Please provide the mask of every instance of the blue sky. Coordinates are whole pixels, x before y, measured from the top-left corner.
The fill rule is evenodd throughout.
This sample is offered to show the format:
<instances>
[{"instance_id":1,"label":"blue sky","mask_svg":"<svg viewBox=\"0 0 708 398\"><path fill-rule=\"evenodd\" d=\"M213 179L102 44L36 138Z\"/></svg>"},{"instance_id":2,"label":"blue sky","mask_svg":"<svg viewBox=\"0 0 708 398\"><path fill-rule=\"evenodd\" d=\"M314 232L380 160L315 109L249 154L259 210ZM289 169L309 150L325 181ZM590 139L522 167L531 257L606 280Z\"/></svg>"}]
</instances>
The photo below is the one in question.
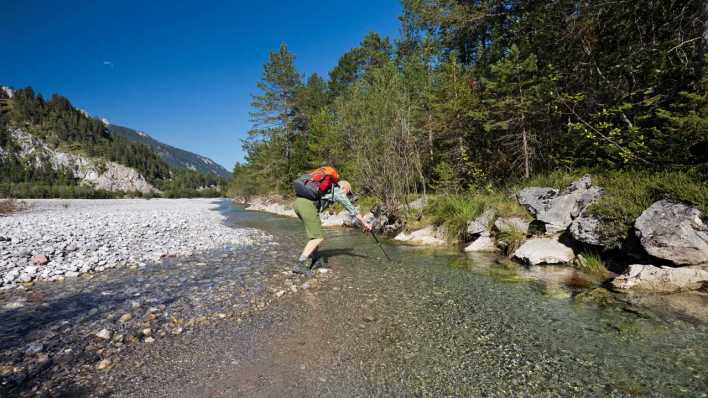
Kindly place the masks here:
<instances>
[{"instance_id":1,"label":"blue sky","mask_svg":"<svg viewBox=\"0 0 708 398\"><path fill-rule=\"evenodd\" d=\"M47 97L56 92L68 97L74 105L114 123L144 131L163 142L210 157L230 170L235 162L243 157L240 141L249 129L250 100L269 52L285 42L296 56L296 63L301 74L316 72L325 76L345 51L356 46L367 32L374 31L389 37L398 37L401 7L398 0L356 1L273 0L245 1L66 1L1 0L0 6L4 34L0 46L0 84L16 87L31 86Z\"/></svg>"}]
</instances>

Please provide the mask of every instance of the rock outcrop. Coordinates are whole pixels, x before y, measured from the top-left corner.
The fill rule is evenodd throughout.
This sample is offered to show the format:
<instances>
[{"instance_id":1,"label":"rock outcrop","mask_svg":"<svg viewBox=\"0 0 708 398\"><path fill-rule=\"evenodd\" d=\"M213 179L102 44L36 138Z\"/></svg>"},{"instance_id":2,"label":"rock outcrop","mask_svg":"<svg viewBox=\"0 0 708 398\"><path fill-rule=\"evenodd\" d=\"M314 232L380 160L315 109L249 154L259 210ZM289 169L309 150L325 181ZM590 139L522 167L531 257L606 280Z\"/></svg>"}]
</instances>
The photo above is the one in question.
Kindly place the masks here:
<instances>
[{"instance_id":1,"label":"rock outcrop","mask_svg":"<svg viewBox=\"0 0 708 398\"><path fill-rule=\"evenodd\" d=\"M635 290L667 293L671 293L688 290L693 290L700 289L703 285L708 283L708 268L697 266L692 266L676 268L668 267L658 267L651 265L634 264L629 266L625 273L616 278L612 281L612 285L619 289L631 289Z\"/></svg>"},{"instance_id":2,"label":"rock outcrop","mask_svg":"<svg viewBox=\"0 0 708 398\"><path fill-rule=\"evenodd\" d=\"M482 214L472 221L468 222L466 232L469 237L483 236L487 237L491 236L491 227L493 223L496 213L493 209L486 209Z\"/></svg>"},{"instance_id":3,"label":"rock outcrop","mask_svg":"<svg viewBox=\"0 0 708 398\"><path fill-rule=\"evenodd\" d=\"M527 241L523 244L514 252L513 257L527 264L533 265L544 264L558 264L571 263L575 257L573 250L553 239L532 239Z\"/></svg>"},{"instance_id":4,"label":"rock outcrop","mask_svg":"<svg viewBox=\"0 0 708 398\"><path fill-rule=\"evenodd\" d=\"M442 246L447 244L444 231L433 226L428 226L410 233L404 232L399 233L394 239L395 240L413 244L421 245Z\"/></svg>"},{"instance_id":5,"label":"rock outcrop","mask_svg":"<svg viewBox=\"0 0 708 398\"><path fill-rule=\"evenodd\" d=\"M637 236L642 246L648 254L657 258L669 261L677 265L686 265L708 263L708 227L702 221L702 213L697 209L686 205L665 200L661 200L653 204L641 214L634 224Z\"/></svg>"},{"instance_id":6,"label":"rock outcrop","mask_svg":"<svg viewBox=\"0 0 708 398\"><path fill-rule=\"evenodd\" d=\"M529 221L519 217L511 217L509 218L499 218L494 222L494 226L497 231L503 232L507 231L516 230L526 235L528 234L530 225Z\"/></svg>"},{"instance_id":7,"label":"rock outcrop","mask_svg":"<svg viewBox=\"0 0 708 398\"><path fill-rule=\"evenodd\" d=\"M574 219L569 228L572 237L577 241L586 244L600 247L604 246L600 233L600 220L596 217L587 213L586 211L583 211L578 218Z\"/></svg>"},{"instance_id":8,"label":"rock outcrop","mask_svg":"<svg viewBox=\"0 0 708 398\"><path fill-rule=\"evenodd\" d=\"M36 166L49 166L55 170L65 170L70 172L74 177L95 188L115 192L119 191L126 192L139 192L146 194L160 192L146 181L144 177L136 170L117 163L83 156L52 149L41 140L21 129L10 129L13 140L18 146L17 156L22 159Z\"/></svg>"},{"instance_id":9,"label":"rock outcrop","mask_svg":"<svg viewBox=\"0 0 708 398\"><path fill-rule=\"evenodd\" d=\"M592 186L590 176L586 175L566 188L560 191L556 189L534 187L526 188L519 192L517 196L520 204L524 205L537 219L545 224L546 232L550 234L558 233L567 229L574 219L578 217L587 206L601 195L602 191L599 187Z\"/></svg>"}]
</instances>

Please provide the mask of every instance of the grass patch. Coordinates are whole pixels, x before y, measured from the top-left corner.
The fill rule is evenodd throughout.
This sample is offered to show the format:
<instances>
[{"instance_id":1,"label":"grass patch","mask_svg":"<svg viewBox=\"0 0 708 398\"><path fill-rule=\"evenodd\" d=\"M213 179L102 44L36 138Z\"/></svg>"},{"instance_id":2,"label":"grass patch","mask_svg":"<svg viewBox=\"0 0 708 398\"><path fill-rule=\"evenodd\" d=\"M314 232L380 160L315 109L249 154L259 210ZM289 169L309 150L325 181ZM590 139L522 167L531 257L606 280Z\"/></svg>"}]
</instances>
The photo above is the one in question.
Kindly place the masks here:
<instances>
[{"instance_id":1,"label":"grass patch","mask_svg":"<svg viewBox=\"0 0 708 398\"><path fill-rule=\"evenodd\" d=\"M607 277L609 273L605 263L599 255L590 253L584 253L578 255L576 263L576 267L587 273Z\"/></svg>"},{"instance_id":2,"label":"grass patch","mask_svg":"<svg viewBox=\"0 0 708 398\"><path fill-rule=\"evenodd\" d=\"M519 217L525 219L532 219L529 213L523 206L519 204L515 194L499 191L494 192L488 192L482 193L476 196L476 197L485 204L485 208L492 208L495 210L498 217Z\"/></svg>"},{"instance_id":3,"label":"grass patch","mask_svg":"<svg viewBox=\"0 0 708 398\"><path fill-rule=\"evenodd\" d=\"M521 246L526 237L525 233L514 227L511 227L498 232L496 236L497 241L501 247L504 254L509 257Z\"/></svg>"},{"instance_id":4,"label":"grass patch","mask_svg":"<svg viewBox=\"0 0 708 398\"><path fill-rule=\"evenodd\" d=\"M593 174L586 170L576 170L571 172L565 171L555 171L545 174L537 175L516 184L515 191L517 191L527 187L549 187L559 189L559 190L565 188L575 181L582 177L585 174Z\"/></svg>"},{"instance_id":5,"label":"grass patch","mask_svg":"<svg viewBox=\"0 0 708 398\"><path fill-rule=\"evenodd\" d=\"M426 208L426 212L430 215L434 225L446 227L448 240L457 240L464 239L466 232L468 222L477 217L485 210L485 203L478 198L459 195L445 195L432 198Z\"/></svg>"},{"instance_id":6,"label":"grass patch","mask_svg":"<svg viewBox=\"0 0 708 398\"><path fill-rule=\"evenodd\" d=\"M704 214L708 214L708 184L698 171L694 170L683 171L648 172L644 171L619 171L593 176L593 183L605 189L605 194L595 203L590 206L588 211L599 218L602 224L601 233L602 239L608 243L608 247L613 248L620 247L628 232L642 212L653 203L662 199L669 199L690 204L701 210Z\"/></svg>"}]
</instances>

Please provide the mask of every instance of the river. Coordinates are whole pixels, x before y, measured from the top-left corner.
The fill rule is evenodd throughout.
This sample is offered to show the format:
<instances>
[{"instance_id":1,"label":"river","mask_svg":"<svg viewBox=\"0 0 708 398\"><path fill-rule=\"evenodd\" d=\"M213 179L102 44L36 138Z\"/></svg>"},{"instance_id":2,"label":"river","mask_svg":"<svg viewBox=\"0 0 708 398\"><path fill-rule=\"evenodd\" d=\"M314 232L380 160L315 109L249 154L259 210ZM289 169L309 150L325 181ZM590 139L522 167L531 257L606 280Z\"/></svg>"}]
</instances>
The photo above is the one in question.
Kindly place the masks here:
<instances>
[{"instance_id":1,"label":"river","mask_svg":"<svg viewBox=\"0 0 708 398\"><path fill-rule=\"evenodd\" d=\"M451 251L384 245L395 262L386 261L370 237L354 230L329 229L324 250L330 272L309 281L297 279L292 284L284 273L305 239L297 220L247 211L223 204L229 225L260 228L273 235L276 244L211 253L187 259L175 259L140 270L106 271L84 281L36 284L29 292L2 293L2 303L22 301L24 307L0 311L1 361L8 362L25 350L31 336L42 336L51 364L26 373L22 381L2 376L6 394L29 395L182 397L207 396L641 396L708 396L708 326L696 319L638 305L613 293L599 300L580 300L577 295L593 287L551 283L537 279L494 256L471 257ZM86 336L107 324L118 334L148 325L154 330L155 342L146 343L147 336L132 336L137 343L102 344ZM122 326L114 320L129 311L142 323ZM95 371L95 363L106 356L112 363L107 370ZM67 360L61 359L66 348L82 354Z\"/></svg>"}]
</instances>

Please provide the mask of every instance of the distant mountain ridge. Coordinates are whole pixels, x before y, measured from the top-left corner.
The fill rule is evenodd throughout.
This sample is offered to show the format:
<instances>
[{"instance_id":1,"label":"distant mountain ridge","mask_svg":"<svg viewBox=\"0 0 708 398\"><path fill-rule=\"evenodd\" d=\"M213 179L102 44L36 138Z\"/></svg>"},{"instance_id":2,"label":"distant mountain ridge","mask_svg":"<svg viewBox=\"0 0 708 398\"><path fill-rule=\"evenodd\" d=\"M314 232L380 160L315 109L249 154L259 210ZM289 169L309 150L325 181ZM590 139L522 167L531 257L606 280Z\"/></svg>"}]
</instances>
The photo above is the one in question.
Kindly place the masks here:
<instances>
[{"instance_id":1,"label":"distant mountain ridge","mask_svg":"<svg viewBox=\"0 0 708 398\"><path fill-rule=\"evenodd\" d=\"M140 143L149 147L162 159L170 166L179 169L184 169L191 170L205 174L211 174L227 178L231 178L231 173L222 166L210 159L206 157L162 143L153 138L146 133L129 128L112 124L107 124L107 128L111 134L122 137L130 141Z\"/></svg>"}]
</instances>

